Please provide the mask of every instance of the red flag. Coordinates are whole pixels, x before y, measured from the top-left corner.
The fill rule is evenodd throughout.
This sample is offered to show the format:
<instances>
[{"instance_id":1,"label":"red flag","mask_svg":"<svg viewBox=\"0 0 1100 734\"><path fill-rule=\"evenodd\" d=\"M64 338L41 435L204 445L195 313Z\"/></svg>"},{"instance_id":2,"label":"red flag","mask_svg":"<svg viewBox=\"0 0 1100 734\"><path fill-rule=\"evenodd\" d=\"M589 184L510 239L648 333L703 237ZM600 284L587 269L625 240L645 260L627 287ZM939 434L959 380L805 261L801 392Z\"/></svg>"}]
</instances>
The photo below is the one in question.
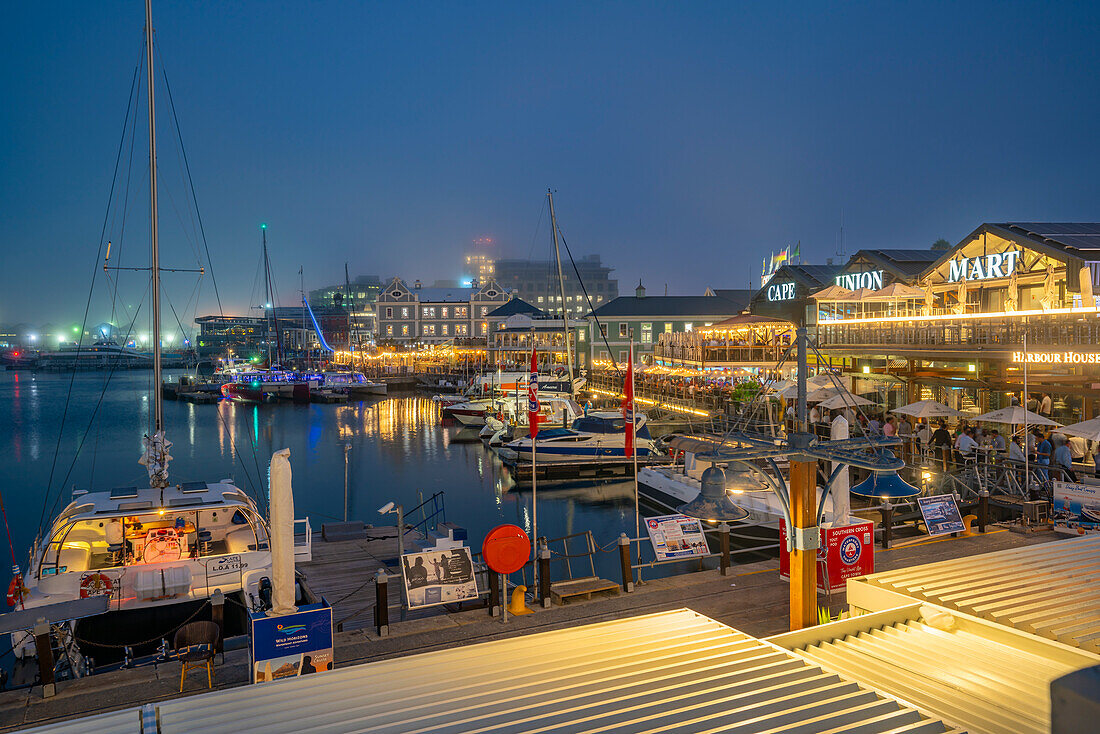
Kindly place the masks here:
<instances>
[{"instance_id":1,"label":"red flag","mask_svg":"<svg viewBox=\"0 0 1100 734\"><path fill-rule=\"evenodd\" d=\"M625 440L624 455L629 457L634 455L634 386L633 363L633 345L631 344L629 349L627 371L623 389L624 395L621 406L622 413L624 418Z\"/></svg>"},{"instance_id":2,"label":"red flag","mask_svg":"<svg viewBox=\"0 0 1100 734\"><path fill-rule=\"evenodd\" d=\"M533 346L528 387L529 432L532 440L536 438L538 434L538 422L540 407L538 396L538 374L537 351Z\"/></svg>"}]
</instances>

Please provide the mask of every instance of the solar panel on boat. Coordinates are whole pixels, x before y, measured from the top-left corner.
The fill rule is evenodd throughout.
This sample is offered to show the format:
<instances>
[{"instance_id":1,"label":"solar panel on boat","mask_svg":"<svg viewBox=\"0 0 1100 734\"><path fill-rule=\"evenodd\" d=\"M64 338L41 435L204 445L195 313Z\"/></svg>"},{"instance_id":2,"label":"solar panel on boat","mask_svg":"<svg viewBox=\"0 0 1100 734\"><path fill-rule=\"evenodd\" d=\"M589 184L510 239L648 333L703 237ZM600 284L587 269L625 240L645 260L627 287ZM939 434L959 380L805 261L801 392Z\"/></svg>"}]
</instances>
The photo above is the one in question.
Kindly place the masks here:
<instances>
[{"instance_id":1,"label":"solar panel on boat","mask_svg":"<svg viewBox=\"0 0 1100 734\"><path fill-rule=\"evenodd\" d=\"M168 504L172 507L178 507L187 506L202 505L204 501L200 498L177 498L169 500Z\"/></svg>"},{"instance_id":2,"label":"solar panel on boat","mask_svg":"<svg viewBox=\"0 0 1100 734\"><path fill-rule=\"evenodd\" d=\"M186 483L181 483L179 486L180 491L184 493L199 493L208 491L208 486L206 482L188 482Z\"/></svg>"},{"instance_id":3,"label":"solar panel on boat","mask_svg":"<svg viewBox=\"0 0 1100 734\"><path fill-rule=\"evenodd\" d=\"M114 499L131 498L139 496L137 487L118 487L120 488L115 488L110 491L110 498Z\"/></svg>"},{"instance_id":4,"label":"solar panel on boat","mask_svg":"<svg viewBox=\"0 0 1100 734\"><path fill-rule=\"evenodd\" d=\"M150 509L153 507L152 501L141 501L137 502L120 502L118 506L118 511L126 511Z\"/></svg>"}]
</instances>

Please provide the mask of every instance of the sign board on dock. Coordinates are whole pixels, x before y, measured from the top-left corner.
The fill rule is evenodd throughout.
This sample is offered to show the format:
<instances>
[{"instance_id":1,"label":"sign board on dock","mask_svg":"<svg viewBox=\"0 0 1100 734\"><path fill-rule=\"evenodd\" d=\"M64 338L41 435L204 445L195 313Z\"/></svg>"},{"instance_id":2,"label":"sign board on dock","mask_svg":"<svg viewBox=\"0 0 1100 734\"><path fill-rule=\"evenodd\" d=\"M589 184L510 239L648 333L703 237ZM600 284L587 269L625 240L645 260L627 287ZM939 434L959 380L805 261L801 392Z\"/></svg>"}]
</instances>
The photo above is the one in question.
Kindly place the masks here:
<instances>
[{"instance_id":1,"label":"sign board on dock","mask_svg":"<svg viewBox=\"0 0 1100 734\"><path fill-rule=\"evenodd\" d=\"M646 525L657 561L661 561L709 555L709 549L699 519L677 514L673 515L646 518Z\"/></svg>"},{"instance_id":2,"label":"sign board on dock","mask_svg":"<svg viewBox=\"0 0 1100 734\"><path fill-rule=\"evenodd\" d=\"M253 682L260 683L279 679L329 671L333 670L333 650L332 611L326 602L299 607L296 613L278 616L268 616L263 612L251 614L252 635L251 642Z\"/></svg>"},{"instance_id":3,"label":"sign board on dock","mask_svg":"<svg viewBox=\"0 0 1100 734\"><path fill-rule=\"evenodd\" d=\"M403 580L410 609L426 607L478 598L478 592L470 549L465 547L429 551L405 554L401 559Z\"/></svg>"},{"instance_id":4,"label":"sign board on dock","mask_svg":"<svg viewBox=\"0 0 1100 734\"><path fill-rule=\"evenodd\" d=\"M918 497L918 502L928 533L933 536L965 531L965 527L957 504L954 495L945 494L926 497Z\"/></svg>"},{"instance_id":5,"label":"sign board on dock","mask_svg":"<svg viewBox=\"0 0 1100 734\"><path fill-rule=\"evenodd\" d=\"M1080 534L1100 533L1100 486L1088 484L1056 481L1053 484L1053 501L1052 514L1056 528L1075 531Z\"/></svg>"},{"instance_id":6,"label":"sign board on dock","mask_svg":"<svg viewBox=\"0 0 1100 734\"><path fill-rule=\"evenodd\" d=\"M869 521L848 525L819 528L821 541L817 553L817 588L822 594L845 589L847 579L874 573L874 524ZM789 580L790 554L785 552L787 534L785 522L780 521L780 579Z\"/></svg>"}]
</instances>

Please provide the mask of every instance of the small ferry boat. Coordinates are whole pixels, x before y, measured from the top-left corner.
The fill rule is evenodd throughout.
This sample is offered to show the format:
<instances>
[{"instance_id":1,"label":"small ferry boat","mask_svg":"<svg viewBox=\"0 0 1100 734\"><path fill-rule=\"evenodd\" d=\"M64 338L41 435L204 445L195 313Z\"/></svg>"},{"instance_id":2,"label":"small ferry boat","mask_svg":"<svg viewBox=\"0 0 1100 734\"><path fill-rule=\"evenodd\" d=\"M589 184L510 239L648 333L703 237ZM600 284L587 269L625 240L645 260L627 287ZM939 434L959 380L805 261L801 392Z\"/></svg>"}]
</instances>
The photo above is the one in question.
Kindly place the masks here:
<instances>
[{"instance_id":1,"label":"small ferry boat","mask_svg":"<svg viewBox=\"0 0 1100 734\"><path fill-rule=\"evenodd\" d=\"M624 457L626 449L625 420L619 412L597 412L574 420L571 427L540 430L533 446L539 462L570 462L598 458ZM635 456L648 457L653 452L654 444L648 429L646 415L640 412L635 414ZM530 462L532 458L532 440L528 436L506 444L506 448L516 453L517 460Z\"/></svg>"},{"instance_id":2,"label":"small ferry boat","mask_svg":"<svg viewBox=\"0 0 1100 734\"><path fill-rule=\"evenodd\" d=\"M373 382L367 379L362 373L349 371L327 371L321 374L323 387L355 397L371 395L380 396L386 396L389 388L385 383Z\"/></svg>"}]
</instances>

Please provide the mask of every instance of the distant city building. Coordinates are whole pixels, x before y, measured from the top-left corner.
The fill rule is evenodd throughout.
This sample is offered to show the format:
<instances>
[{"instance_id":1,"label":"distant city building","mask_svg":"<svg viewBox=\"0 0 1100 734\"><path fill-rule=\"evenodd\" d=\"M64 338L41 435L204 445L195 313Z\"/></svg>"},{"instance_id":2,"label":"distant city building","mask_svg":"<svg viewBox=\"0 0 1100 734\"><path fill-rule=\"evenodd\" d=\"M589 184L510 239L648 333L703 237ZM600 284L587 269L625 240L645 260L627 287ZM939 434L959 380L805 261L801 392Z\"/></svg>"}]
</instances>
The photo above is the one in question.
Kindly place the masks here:
<instances>
[{"instance_id":1,"label":"distant city building","mask_svg":"<svg viewBox=\"0 0 1100 734\"><path fill-rule=\"evenodd\" d=\"M280 343L285 354L302 350L316 350L322 347L316 331L318 326L328 345L335 350L347 350L349 346L349 314L344 308L324 307L312 308L317 327L302 306L277 306L269 313L254 316L212 315L198 317L194 320L200 329L194 344L201 355L220 355L232 351L241 356L265 356L269 351L274 354Z\"/></svg>"},{"instance_id":2,"label":"distant city building","mask_svg":"<svg viewBox=\"0 0 1100 734\"><path fill-rule=\"evenodd\" d=\"M488 314L509 300L508 294L494 281L490 280L479 287L459 288L424 288L417 280L411 287L400 278L394 278L382 291L376 304L378 326L377 339L407 343L416 342L440 343L455 340L476 339L484 341L488 334Z\"/></svg>"},{"instance_id":3,"label":"distant city building","mask_svg":"<svg viewBox=\"0 0 1100 734\"><path fill-rule=\"evenodd\" d=\"M472 249L464 257L464 273L472 284L480 284L492 280L495 276L495 263L491 248L493 244L493 240L487 236L474 240Z\"/></svg>"},{"instance_id":4,"label":"distant city building","mask_svg":"<svg viewBox=\"0 0 1100 734\"><path fill-rule=\"evenodd\" d=\"M590 312L585 290L591 299L592 307L597 309L618 297L618 281L609 277L613 269L602 264L600 256L591 254L575 262L584 286L583 290L571 263L567 260L561 265L566 301L562 303L556 262L512 259L501 259L496 262L496 282L507 291L552 315L561 316L563 306L570 317L584 317Z\"/></svg>"},{"instance_id":5,"label":"distant city building","mask_svg":"<svg viewBox=\"0 0 1100 734\"><path fill-rule=\"evenodd\" d=\"M719 291L708 289L708 293L724 292L733 295L732 299L716 295L688 296L647 296L644 288L640 283L634 296L620 296L589 314L587 340L591 361L602 360L626 361L632 332L636 362L652 363L655 345L660 335L691 332L695 329L708 326L741 313L749 305L748 291L735 290Z\"/></svg>"}]
</instances>

